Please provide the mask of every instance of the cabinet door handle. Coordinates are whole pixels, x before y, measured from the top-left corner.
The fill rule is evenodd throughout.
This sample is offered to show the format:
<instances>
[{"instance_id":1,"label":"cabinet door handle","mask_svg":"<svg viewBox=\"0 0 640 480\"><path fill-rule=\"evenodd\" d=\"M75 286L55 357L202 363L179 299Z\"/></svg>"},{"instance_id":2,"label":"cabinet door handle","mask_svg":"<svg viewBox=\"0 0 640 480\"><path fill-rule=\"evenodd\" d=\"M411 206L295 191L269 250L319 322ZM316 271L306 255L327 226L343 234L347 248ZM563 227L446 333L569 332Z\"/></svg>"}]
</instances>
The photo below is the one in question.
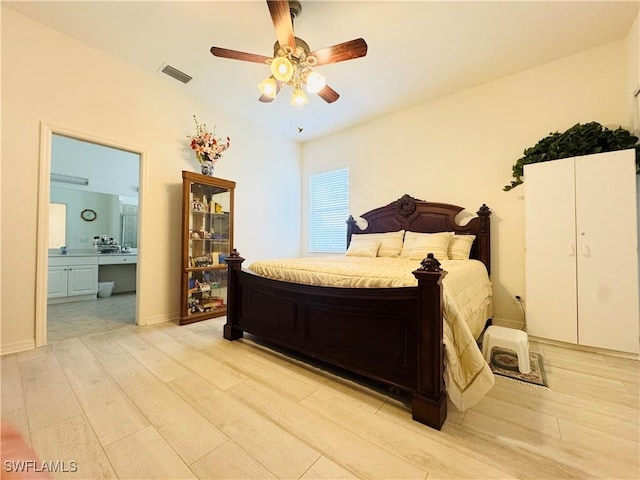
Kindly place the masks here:
<instances>
[{"instance_id":1,"label":"cabinet door handle","mask_svg":"<svg viewBox=\"0 0 640 480\"><path fill-rule=\"evenodd\" d=\"M574 244L570 243L568 246L568 255L572 257L575 256L575 248Z\"/></svg>"},{"instance_id":2,"label":"cabinet door handle","mask_svg":"<svg viewBox=\"0 0 640 480\"><path fill-rule=\"evenodd\" d=\"M591 256L590 255L590 249L588 245L586 244L582 244L582 256L587 257Z\"/></svg>"}]
</instances>

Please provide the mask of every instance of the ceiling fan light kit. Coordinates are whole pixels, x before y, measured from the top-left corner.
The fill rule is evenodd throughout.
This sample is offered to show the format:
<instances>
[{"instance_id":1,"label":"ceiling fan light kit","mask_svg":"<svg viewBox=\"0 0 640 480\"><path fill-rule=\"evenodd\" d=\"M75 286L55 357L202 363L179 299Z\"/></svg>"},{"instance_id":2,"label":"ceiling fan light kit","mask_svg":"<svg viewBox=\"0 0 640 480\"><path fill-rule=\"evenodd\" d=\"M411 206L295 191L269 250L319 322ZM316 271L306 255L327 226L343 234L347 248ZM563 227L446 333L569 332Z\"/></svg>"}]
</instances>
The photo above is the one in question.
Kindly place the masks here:
<instances>
[{"instance_id":1,"label":"ceiling fan light kit","mask_svg":"<svg viewBox=\"0 0 640 480\"><path fill-rule=\"evenodd\" d=\"M258 86L259 91L264 95L270 98L275 98L277 91L277 84L275 79L273 75L272 76L265 78Z\"/></svg>"},{"instance_id":2,"label":"ceiling fan light kit","mask_svg":"<svg viewBox=\"0 0 640 480\"><path fill-rule=\"evenodd\" d=\"M314 71L311 71L307 76L307 82L306 80L307 90L311 93L318 93L326 84L326 78Z\"/></svg>"},{"instance_id":3,"label":"ceiling fan light kit","mask_svg":"<svg viewBox=\"0 0 640 480\"><path fill-rule=\"evenodd\" d=\"M308 99L304 92L300 86L295 86L293 92L291 101L291 105L296 106L300 106L304 105L308 103Z\"/></svg>"},{"instance_id":4,"label":"ceiling fan light kit","mask_svg":"<svg viewBox=\"0 0 640 480\"><path fill-rule=\"evenodd\" d=\"M285 56L275 57L271 64L271 71L275 79L285 82L289 82L294 74L294 66Z\"/></svg>"},{"instance_id":5,"label":"ceiling fan light kit","mask_svg":"<svg viewBox=\"0 0 640 480\"><path fill-rule=\"evenodd\" d=\"M328 103L333 103L339 98L339 94L326 84L325 77L313 70L314 66L335 63L365 56L368 48L366 42L361 38L311 52L307 42L293 35L293 19L301 13L301 5L299 1L267 0L267 2L278 41L274 45L274 58L217 47L212 47L210 51L214 56L257 63L270 64L271 74L257 85L261 94L259 101L266 103L271 102L278 94L283 84L289 85L292 89L291 105L300 106L309 102L302 86L310 93L315 93Z\"/></svg>"}]
</instances>

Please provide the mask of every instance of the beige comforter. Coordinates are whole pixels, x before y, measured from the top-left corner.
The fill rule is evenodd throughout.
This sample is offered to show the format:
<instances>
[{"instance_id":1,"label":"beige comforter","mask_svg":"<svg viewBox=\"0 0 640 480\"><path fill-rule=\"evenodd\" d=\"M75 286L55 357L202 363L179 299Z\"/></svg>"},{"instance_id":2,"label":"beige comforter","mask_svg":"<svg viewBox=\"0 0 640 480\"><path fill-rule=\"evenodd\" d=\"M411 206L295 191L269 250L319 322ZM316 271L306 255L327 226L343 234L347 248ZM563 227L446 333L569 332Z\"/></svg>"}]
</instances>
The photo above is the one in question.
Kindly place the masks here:
<instances>
[{"instance_id":1,"label":"beige comforter","mask_svg":"<svg viewBox=\"0 0 640 480\"><path fill-rule=\"evenodd\" d=\"M494 377L476 343L487 319L492 316L492 290L485 266L477 260L451 260L442 262L442 268L448 272L443 281L444 315L445 379L449 397L457 408L464 410L474 405L490 390L494 383ZM296 283L351 288L378 288L416 286L418 282L411 272L420 266L418 261L400 258L333 256L266 260L252 264L249 269L262 276Z\"/></svg>"}]
</instances>

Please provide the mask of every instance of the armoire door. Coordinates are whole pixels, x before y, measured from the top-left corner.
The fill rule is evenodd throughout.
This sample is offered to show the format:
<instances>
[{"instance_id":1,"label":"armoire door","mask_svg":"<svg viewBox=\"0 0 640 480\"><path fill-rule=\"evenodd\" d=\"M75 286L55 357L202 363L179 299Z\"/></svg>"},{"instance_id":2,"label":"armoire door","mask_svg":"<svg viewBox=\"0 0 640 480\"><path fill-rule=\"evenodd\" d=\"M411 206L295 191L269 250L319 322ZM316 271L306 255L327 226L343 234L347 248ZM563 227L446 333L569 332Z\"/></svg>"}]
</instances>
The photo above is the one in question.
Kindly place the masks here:
<instances>
[{"instance_id":1,"label":"armoire door","mask_svg":"<svg viewBox=\"0 0 640 480\"><path fill-rule=\"evenodd\" d=\"M576 158L576 224L578 299L578 344L629 352L638 352L639 321L638 288L638 245L635 152L631 149Z\"/></svg>"},{"instance_id":2,"label":"armoire door","mask_svg":"<svg viewBox=\"0 0 640 480\"><path fill-rule=\"evenodd\" d=\"M525 297L527 330L530 335L571 343L577 343L577 305L575 220L574 159L570 158L525 166Z\"/></svg>"}]
</instances>

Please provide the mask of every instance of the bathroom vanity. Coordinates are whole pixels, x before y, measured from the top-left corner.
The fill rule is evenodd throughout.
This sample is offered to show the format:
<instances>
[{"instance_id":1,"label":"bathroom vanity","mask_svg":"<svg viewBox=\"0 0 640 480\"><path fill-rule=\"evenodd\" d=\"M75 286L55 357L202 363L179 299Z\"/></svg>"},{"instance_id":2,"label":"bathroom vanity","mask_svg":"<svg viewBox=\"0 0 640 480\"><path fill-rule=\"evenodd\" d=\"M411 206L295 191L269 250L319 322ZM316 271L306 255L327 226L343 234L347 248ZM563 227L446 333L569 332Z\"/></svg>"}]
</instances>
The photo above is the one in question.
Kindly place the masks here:
<instances>
[{"instance_id":1,"label":"bathroom vanity","mask_svg":"<svg viewBox=\"0 0 640 480\"><path fill-rule=\"evenodd\" d=\"M137 253L121 253L69 252L65 254L58 253L49 253L48 262L48 273L47 296L49 304L89 300L95 300L97 294L99 281L115 281L114 293L129 292L136 292L136 275Z\"/></svg>"}]
</instances>

